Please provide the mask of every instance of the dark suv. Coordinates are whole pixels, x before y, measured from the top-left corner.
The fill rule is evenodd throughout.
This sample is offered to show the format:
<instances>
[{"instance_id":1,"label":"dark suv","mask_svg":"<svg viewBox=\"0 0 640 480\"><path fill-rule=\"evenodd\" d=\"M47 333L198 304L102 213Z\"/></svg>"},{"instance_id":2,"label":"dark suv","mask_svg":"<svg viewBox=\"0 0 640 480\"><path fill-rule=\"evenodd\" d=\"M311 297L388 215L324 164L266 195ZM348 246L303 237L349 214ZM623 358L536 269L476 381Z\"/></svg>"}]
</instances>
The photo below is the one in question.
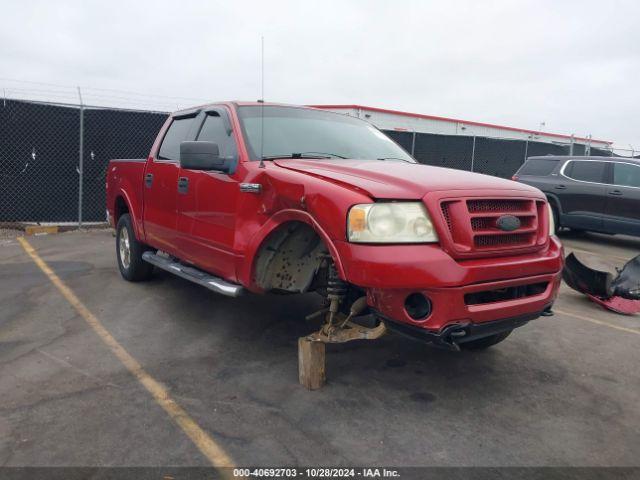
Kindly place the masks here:
<instances>
[{"instance_id":1,"label":"dark suv","mask_svg":"<svg viewBox=\"0 0 640 480\"><path fill-rule=\"evenodd\" d=\"M538 188L544 192L548 198L553 211L556 227L566 227L578 230L587 230L612 234L624 234L640 236L640 161L635 159L604 157L546 156L542 157L530 157L516 173L512 179Z\"/></svg>"}]
</instances>

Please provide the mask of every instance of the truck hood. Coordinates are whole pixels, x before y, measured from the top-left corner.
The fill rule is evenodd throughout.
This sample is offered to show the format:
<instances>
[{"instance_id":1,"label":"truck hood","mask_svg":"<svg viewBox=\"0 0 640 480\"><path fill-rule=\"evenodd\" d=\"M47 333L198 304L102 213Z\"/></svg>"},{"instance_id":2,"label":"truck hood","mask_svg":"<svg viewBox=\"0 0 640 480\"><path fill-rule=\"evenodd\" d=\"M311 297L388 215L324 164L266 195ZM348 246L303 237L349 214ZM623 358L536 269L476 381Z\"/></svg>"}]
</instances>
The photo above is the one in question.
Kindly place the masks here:
<instances>
[{"instance_id":1,"label":"truck hood","mask_svg":"<svg viewBox=\"0 0 640 480\"><path fill-rule=\"evenodd\" d=\"M343 159L327 160L297 159L278 159L273 162L280 167L315 176L339 183L344 184L365 192L374 199L402 199L406 200L421 199L427 192L458 190L506 190L522 192L522 194L540 197L540 192L535 188L516 182L486 175L451 169L397 161Z\"/></svg>"}]
</instances>

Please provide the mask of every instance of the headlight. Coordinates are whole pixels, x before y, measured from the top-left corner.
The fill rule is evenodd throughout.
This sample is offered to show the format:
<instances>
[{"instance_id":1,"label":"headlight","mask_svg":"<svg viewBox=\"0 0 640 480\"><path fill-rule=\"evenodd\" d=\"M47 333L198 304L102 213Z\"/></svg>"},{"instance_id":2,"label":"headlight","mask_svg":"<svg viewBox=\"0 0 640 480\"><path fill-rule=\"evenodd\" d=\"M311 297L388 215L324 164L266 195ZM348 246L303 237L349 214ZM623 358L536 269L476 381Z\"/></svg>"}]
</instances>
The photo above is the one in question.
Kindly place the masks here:
<instances>
[{"instance_id":1,"label":"headlight","mask_svg":"<svg viewBox=\"0 0 640 480\"><path fill-rule=\"evenodd\" d=\"M438 238L424 205L420 202L386 202L382 203L362 204L353 206L348 213L347 231L348 241L358 243L429 243L438 242Z\"/></svg>"},{"instance_id":2,"label":"headlight","mask_svg":"<svg viewBox=\"0 0 640 480\"><path fill-rule=\"evenodd\" d=\"M548 209L549 227L549 234L550 236L555 235L555 222L552 208L548 202L547 205Z\"/></svg>"}]
</instances>

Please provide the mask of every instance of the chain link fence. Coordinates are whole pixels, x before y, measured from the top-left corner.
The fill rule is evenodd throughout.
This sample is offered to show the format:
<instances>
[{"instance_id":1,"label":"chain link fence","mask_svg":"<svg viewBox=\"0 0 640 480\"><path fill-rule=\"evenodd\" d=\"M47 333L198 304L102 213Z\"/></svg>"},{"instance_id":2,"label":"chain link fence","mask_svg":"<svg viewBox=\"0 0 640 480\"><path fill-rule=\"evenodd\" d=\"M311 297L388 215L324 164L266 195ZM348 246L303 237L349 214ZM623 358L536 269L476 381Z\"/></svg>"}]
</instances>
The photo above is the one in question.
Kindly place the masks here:
<instances>
[{"instance_id":1,"label":"chain link fence","mask_svg":"<svg viewBox=\"0 0 640 480\"><path fill-rule=\"evenodd\" d=\"M4 100L0 109L0 222L54 222L58 223L105 222L105 177L108 161L112 158L137 158L146 157L158 131L167 117L167 112L137 111L10 100Z\"/></svg>"},{"instance_id":2,"label":"chain link fence","mask_svg":"<svg viewBox=\"0 0 640 480\"><path fill-rule=\"evenodd\" d=\"M557 144L530 140L520 140L475 136L451 135L385 130L384 132L392 138L419 161L425 164L471 171L510 179L528 157L550 155L569 155L616 156L640 158L640 153L630 149L603 149L576 143Z\"/></svg>"},{"instance_id":3,"label":"chain link fence","mask_svg":"<svg viewBox=\"0 0 640 480\"><path fill-rule=\"evenodd\" d=\"M157 112L96 109L84 109L84 156L82 182L82 219L89 221L104 221L106 213L105 185L107 165L110 159L119 158L146 158L157 135L168 114Z\"/></svg>"},{"instance_id":4,"label":"chain link fence","mask_svg":"<svg viewBox=\"0 0 640 480\"><path fill-rule=\"evenodd\" d=\"M168 113L160 111L122 109L49 103L24 100L4 99L0 105L0 223L31 222L50 223L88 223L105 221L105 178L108 161L113 158L145 158ZM385 131L419 161L425 164L478 172L509 179L528 157L542 155L593 155L638 157L637 152L604 150L578 144L553 144L542 142L472 136Z\"/></svg>"}]
</instances>

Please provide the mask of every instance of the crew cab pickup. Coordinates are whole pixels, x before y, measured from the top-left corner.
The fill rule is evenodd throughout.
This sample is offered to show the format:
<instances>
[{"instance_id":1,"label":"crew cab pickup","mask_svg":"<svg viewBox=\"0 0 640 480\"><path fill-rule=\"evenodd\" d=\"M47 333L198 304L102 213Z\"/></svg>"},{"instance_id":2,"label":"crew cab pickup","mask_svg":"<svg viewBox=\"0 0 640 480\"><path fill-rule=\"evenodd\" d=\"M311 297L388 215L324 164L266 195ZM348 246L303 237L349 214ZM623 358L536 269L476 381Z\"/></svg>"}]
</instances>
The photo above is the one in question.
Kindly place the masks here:
<instances>
[{"instance_id":1,"label":"crew cab pickup","mask_svg":"<svg viewBox=\"0 0 640 480\"><path fill-rule=\"evenodd\" d=\"M392 330L452 348L485 348L503 340L515 328L550 311L558 291L563 263L563 248L554 234L553 219L545 196L536 188L508 180L478 174L420 164L377 128L358 118L312 108L255 102L226 102L172 113L161 129L147 159L120 159L109 162L106 189L108 219L116 231L116 258L122 276L131 282L148 279L154 267L164 269L219 293L231 296L268 293L288 294L315 291L327 298L327 317L352 309L359 300L357 312Z\"/></svg>"}]
</instances>

